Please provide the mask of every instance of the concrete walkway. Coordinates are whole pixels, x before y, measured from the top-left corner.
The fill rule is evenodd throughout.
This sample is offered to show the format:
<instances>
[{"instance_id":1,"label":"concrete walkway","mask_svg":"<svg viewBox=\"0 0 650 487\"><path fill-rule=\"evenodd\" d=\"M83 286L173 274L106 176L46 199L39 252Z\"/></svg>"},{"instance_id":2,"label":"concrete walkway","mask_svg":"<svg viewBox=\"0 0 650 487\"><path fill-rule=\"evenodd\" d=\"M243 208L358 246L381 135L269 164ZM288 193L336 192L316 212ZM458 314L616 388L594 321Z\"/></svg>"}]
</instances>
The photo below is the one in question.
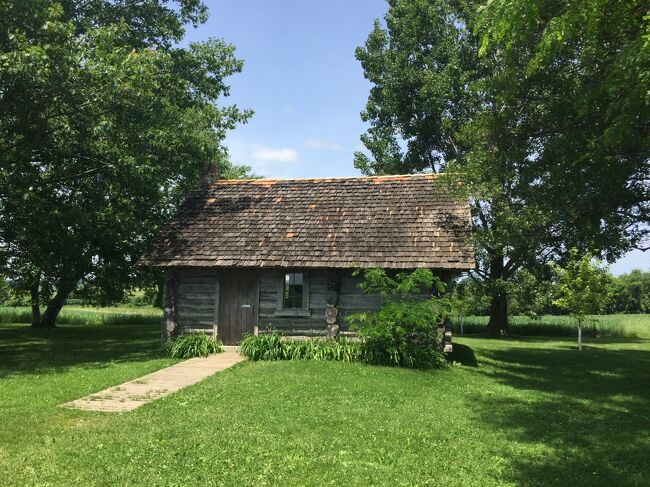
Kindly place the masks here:
<instances>
[{"instance_id":1,"label":"concrete walkway","mask_svg":"<svg viewBox=\"0 0 650 487\"><path fill-rule=\"evenodd\" d=\"M218 372L228 368L245 359L237 353L237 347L224 347L225 352L204 358L194 358L160 370L132 381L113 387L104 390L65 404L62 406L93 411L116 412L123 412L130 411L156 399L170 394L180 389L198 382Z\"/></svg>"}]
</instances>

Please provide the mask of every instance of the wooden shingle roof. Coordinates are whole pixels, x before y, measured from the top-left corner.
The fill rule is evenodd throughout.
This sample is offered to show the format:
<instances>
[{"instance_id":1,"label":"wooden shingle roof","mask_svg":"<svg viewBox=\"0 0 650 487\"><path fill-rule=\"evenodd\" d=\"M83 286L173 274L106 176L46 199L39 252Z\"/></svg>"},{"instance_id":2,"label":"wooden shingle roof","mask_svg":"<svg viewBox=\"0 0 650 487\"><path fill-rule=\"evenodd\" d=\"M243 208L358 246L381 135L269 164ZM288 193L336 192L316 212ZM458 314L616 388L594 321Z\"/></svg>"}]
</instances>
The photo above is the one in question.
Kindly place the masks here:
<instances>
[{"instance_id":1,"label":"wooden shingle roof","mask_svg":"<svg viewBox=\"0 0 650 487\"><path fill-rule=\"evenodd\" d=\"M399 269L420 268L454 269L465 270L474 267L474 251L468 240L470 229L469 206L453 201L435 175L397 176L278 180L219 180L205 188L193 191L150 248L139 260L138 265L161 267L222 267L239 266L344 268L353 265Z\"/></svg>"}]
</instances>

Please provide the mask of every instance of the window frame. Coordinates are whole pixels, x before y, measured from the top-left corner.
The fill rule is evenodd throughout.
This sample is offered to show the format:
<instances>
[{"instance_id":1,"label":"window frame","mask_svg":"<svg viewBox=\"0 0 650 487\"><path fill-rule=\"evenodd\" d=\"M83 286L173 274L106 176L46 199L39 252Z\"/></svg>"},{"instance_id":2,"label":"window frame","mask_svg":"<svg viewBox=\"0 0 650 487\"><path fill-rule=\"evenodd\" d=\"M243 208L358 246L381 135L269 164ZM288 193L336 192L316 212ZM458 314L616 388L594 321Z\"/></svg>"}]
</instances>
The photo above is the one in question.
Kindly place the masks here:
<instances>
[{"instance_id":1,"label":"window frame","mask_svg":"<svg viewBox=\"0 0 650 487\"><path fill-rule=\"evenodd\" d=\"M289 270L289 269L280 273L277 280L277 299L275 315L277 316L296 317L310 317L309 300L309 274L302 270ZM287 274L302 274L303 278L302 301L302 308L284 308L284 285Z\"/></svg>"}]
</instances>

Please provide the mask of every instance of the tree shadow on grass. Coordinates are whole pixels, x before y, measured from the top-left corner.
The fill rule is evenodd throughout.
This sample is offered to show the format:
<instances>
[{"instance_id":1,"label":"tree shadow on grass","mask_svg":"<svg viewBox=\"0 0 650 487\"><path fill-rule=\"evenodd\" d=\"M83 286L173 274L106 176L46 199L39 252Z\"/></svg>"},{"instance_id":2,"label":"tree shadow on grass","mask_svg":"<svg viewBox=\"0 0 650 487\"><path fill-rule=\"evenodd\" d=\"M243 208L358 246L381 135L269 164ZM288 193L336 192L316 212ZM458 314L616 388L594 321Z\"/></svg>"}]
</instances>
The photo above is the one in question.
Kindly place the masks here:
<instances>
[{"instance_id":1,"label":"tree shadow on grass","mask_svg":"<svg viewBox=\"0 0 650 487\"><path fill-rule=\"evenodd\" d=\"M453 362L457 362L465 366L474 367L478 367L478 363L476 357L472 348L466 345L458 343L454 343L452 351L447 356L448 360Z\"/></svg>"},{"instance_id":2,"label":"tree shadow on grass","mask_svg":"<svg viewBox=\"0 0 650 487\"><path fill-rule=\"evenodd\" d=\"M142 361L148 360L161 354L159 339L159 327L148 325L122 325L118 327L106 326L60 326L54 329L34 329L25 325L1 325L0 330L0 378L16 374L61 372L75 366L86 366L96 368L106 367L110 363Z\"/></svg>"},{"instance_id":3,"label":"tree shadow on grass","mask_svg":"<svg viewBox=\"0 0 650 487\"><path fill-rule=\"evenodd\" d=\"M650 485L650 357L650 351L629 348L624 350L596 349L580 352L571 349L533 348L514 347L485 351L483 355L491 364L480 372L515 390L502 394L478 395L475 400L479 420L502 432L511 441L503 447L510 467L507 480L520 485L604 485L633 486Z\"/></svg>"}]
</instances>

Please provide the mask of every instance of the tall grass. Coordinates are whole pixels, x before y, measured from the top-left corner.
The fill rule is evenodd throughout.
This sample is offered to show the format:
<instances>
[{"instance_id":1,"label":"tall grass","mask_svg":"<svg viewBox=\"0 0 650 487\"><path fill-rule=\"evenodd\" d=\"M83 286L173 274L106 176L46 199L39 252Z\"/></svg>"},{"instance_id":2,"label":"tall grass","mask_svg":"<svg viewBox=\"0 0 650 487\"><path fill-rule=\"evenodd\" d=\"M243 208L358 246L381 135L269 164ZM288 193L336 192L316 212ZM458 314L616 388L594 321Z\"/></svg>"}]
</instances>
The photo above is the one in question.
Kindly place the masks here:
<instances>
[{"instance_id":1,"label":"tall grass","mask_svg":"<svg viewBox=\"0 0 650 487\"><path fill-rule=\"evenodd\" d=\"M588 335L610 337L650 338L650 314L617 314L615 315L604 315L592 316L582 331ZM567 316L555 316L547 315L535 320L525 316L513 316L509 317L511 333L515 335L530 336L560 336L564 337L573 336L578 332L574 320ZM470 316L463 319L463 332L467 334L482 333L488 321L488 316ZM457 317L452 322L452 329L455 334L460 334L460 321Z\"/></svg>"},{"instance_id":2,"label":"tall grass","mask_svg":"<svg viewBox=\"0 0 650 487\"><path fill-rule=\"evenodd\" d=\"M404 350L392 348L390 344L380 343L376 340L350 341L343 338L331 339L285 340L279 332L268 332L258 335L247 335L241 343L239 352L252 361L261 360L275 361L280 360L301 360L363 362L371 364L424 369L442 368L448 365L445 356L432 347L427 350L421 347L417 349Z\"/></svg>"},{"instance_id":3,"label":"tall grass","mask_svg":"<svg viewBox=\"0 0 650 487\"><path fill-rule=\"evenodd\" d=\"M162 310L155 308L128 308L124 307L116 308L95 308L69 307L65 306L59 315L56 322L61 325L138 325L159 324L162 316ZM0 323L31 323L31 309L27 307L0 307Z\"/></svg>"},{"instance_id":4,"label":"tall grass","mask_svg":"<svg viewBox=\"0 0 650 487\"><path fill-rule=\"evenodd\" d=\"M166 350L171 358L187 359L195 357L206 357L211 354L221 353L224 351L222 342L213 338L205 333L201 332L195 332L170 339L166 344Z\"/></svg>"},{"instance_id":5,"label":"tall grass","mask_svg":"<svg viewBox=\"0 0 650 487\"><path fill-rule=\"evenodd\" d=\"M307 360L352 362L359 361L361 357L361 343L348 341L342 338L336 340L330 339L284 340L278 332L271 332L258 335L246 335L240 345L240 353L251 360Z\"/></svg>"}]
</instances>

